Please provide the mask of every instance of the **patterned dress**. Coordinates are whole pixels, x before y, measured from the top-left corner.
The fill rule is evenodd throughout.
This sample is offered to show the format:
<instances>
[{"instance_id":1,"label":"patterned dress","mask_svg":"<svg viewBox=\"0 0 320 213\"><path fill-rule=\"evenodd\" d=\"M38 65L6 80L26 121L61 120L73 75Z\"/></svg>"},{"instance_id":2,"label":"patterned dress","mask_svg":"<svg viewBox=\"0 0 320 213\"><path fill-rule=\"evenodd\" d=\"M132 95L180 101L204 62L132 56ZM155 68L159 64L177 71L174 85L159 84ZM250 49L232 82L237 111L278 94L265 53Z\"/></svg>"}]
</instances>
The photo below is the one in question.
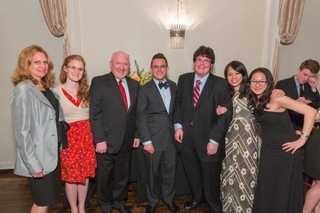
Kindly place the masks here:
<instances>
[{"instance_id":1,"label":"patterned dress","mask_svg":"<svg viewBox=\"0 0 320 213\"><path fill-rule=\"evenodd\" d=\"M258 161L259 146L258 143L258 131L255 119L247 107L247 99L245 98L240 99L237 91L233 97L233 117L226 135L226 156L222 163L221 182L222 182L221 189L222 196L223 212L230 213L237 212L246 213L250 213L252 210L254 195L254 191L257 179Z\"/></svg>"},{"instance_id":2,"label":"patterned dress","mask_svg":"<svg viewBox=\"0 0 320 213\"><path fill-rule=\"evenodd\" d=\"M95 169L97 165L96 160L95 152L93 144L93 135L92 135L90 123L88 118L89 114L88 108L82 108L81 103L81 99L79 98L76 100L65 90L60 86L54 89L56 90L60 96L60 102L63 109L65 115L65 119L70 125L70 129L67 133L68 141L68 147L62 150L60 154L61 162L61 176L63 180L69 183L85 183L86 178L95 176Z\"/></svg>"}]
</instances>

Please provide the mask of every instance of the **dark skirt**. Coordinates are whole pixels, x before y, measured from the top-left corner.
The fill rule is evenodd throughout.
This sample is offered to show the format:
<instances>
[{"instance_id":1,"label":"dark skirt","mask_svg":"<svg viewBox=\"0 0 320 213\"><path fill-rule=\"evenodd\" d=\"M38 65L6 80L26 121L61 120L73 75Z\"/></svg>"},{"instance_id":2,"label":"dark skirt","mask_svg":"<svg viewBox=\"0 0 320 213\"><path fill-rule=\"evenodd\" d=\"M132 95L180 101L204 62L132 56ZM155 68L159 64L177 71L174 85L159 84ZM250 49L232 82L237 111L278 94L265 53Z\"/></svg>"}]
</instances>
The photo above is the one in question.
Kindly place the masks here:
<instances>
[{"instance_id":1,"label":"dark skirt","mask_svg":"<svg viewBox=\"0 0 320 213\"><path fill-rule=\"evenodd\" d=\"M318 128L314 133L310 139L306 144L304 150L304 172L309 176L314 179L320 180L320 162L319 158L320 154L320 128Z\"/></svg>"},{"instance_id":2,"label":"dark skirt","mask_svg":"<svg viewBox=\"0 0 320 213\"><path fill-rule=\"evenodd\" d=\"M30 187L31 189L31 195L34 203L38 206L47 206L56 202L60 193L61 193L62 188L62 184L60 176L60 165L57 165L57 168L52 172L46 175L42 178L28 178Z\"/></svg>"}]
</instances>

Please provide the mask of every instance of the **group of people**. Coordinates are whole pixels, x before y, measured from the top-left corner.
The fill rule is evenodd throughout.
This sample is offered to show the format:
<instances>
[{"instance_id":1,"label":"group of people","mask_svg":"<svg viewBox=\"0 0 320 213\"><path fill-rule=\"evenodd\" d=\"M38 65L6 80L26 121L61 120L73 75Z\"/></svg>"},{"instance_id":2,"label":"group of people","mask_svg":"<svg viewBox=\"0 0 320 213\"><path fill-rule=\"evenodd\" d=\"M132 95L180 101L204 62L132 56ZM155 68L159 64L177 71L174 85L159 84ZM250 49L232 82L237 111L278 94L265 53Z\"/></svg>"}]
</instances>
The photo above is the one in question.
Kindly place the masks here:
<instances>
[{"instance_id":1,"label":"group of people","mask_svg":"<svg viewBox=\"0 0 320 213\"><path fill-rule=\"evenodd\" d=\"M313 60L307 60L300 66L297 75L287 80L279 81L276 87L271 73L268 69L261 67L254 70L248 75L246 68L240 61L232 61L226 67L224 73L225 79L210 73L216 60L213 48L201 46L193 53L193 72L182 74L179 78L177 84L167 78L169 69L168 61L162 53L155 54L151 60L150 69L153 79L142 86L128 76L130 68L130 59L128 54L122 51L114 52L109 63L110 73L93 78L89 85L85 61L81 55L71 55L65 58L60 74L60 85L51 90L54 83L53 63L47 53L38 45L31 45L20 52L17 66L11 79L15 87L11 96L11 109L17 145L17 158L14 173L28 178L34 204L31 209L32 213L44 213L48 211L48 206L56 201L61 189L61 180L65 181L65 191L72 213L84 213L89 182L89 178L96 177L98 201L103 212L110 213L115 209L122 213L131 213L125 202L128 197L128 186L131 152L134 147L143 149L146 175L148 180L147 191L148 204L145 213L155 213L161 198L170 212L179 213L181 208L174 202L177 159L180 157L193 198L182 206L185 210L190 211L206 203L213 213L251 212L305 213L320 210L320 181L319 169L311 162L317 155L316 149L320 134L318 130L314 131L311 140L307 142L312 133L315 120L320 119L320 115L315 109L320 108L320 101L315 75L319 70L319 63ZM301 149L306 143L305 156L309 163L305 162L305 172L313 178L314 182L308 193L303 208L302 173L303 175ZM67 147L59 144L63 133L67 134ZM69 130L61 130L60 121L66 121L70 126ZM297 126L291 125L291 120L297 122ZM292 115L300 118L293 119Z\"/></svg>"}]
</instances>

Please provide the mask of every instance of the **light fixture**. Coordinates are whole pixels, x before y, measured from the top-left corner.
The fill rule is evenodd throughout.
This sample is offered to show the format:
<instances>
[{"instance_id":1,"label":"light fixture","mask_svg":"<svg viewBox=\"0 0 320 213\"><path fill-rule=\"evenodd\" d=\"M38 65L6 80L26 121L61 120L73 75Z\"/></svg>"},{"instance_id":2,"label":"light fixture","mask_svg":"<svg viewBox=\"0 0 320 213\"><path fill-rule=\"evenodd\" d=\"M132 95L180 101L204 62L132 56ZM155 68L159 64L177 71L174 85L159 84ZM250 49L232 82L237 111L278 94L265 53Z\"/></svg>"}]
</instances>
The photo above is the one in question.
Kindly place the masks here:
<instances>
[{"instance_id":1,"label":"light fixture","mask_svg":"<svg viewBox=\"0 0 320 213\"><path fill-rule=\"evenodd\" d=\"M171 48L174 49L184 49L185 36L185 32L187 28L187 26L184 14L183 2L182 1L184 0L176 0L176 3L173 16L174 15L175 16L170 25L169 23L170 32Z\"/></svg>"}]
</instances>

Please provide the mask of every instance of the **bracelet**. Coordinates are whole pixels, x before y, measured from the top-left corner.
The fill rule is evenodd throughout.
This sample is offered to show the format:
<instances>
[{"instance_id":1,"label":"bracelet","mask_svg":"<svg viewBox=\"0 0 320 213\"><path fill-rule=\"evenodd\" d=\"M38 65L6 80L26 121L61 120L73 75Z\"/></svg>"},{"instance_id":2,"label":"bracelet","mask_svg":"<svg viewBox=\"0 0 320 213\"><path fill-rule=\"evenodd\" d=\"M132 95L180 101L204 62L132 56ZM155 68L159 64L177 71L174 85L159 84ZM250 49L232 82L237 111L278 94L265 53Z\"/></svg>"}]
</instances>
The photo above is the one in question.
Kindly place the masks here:
<instances>
[{"instance_id":1,"label":"bracelet","mask_svg":"<svg viewBox=\"0 0 320 213\"><path fill-rule=\"evenodd\" d=\"M302 137L308 138L309 136L309 135L303 132L301 134Z\"/></svg>"}]
</instances>

